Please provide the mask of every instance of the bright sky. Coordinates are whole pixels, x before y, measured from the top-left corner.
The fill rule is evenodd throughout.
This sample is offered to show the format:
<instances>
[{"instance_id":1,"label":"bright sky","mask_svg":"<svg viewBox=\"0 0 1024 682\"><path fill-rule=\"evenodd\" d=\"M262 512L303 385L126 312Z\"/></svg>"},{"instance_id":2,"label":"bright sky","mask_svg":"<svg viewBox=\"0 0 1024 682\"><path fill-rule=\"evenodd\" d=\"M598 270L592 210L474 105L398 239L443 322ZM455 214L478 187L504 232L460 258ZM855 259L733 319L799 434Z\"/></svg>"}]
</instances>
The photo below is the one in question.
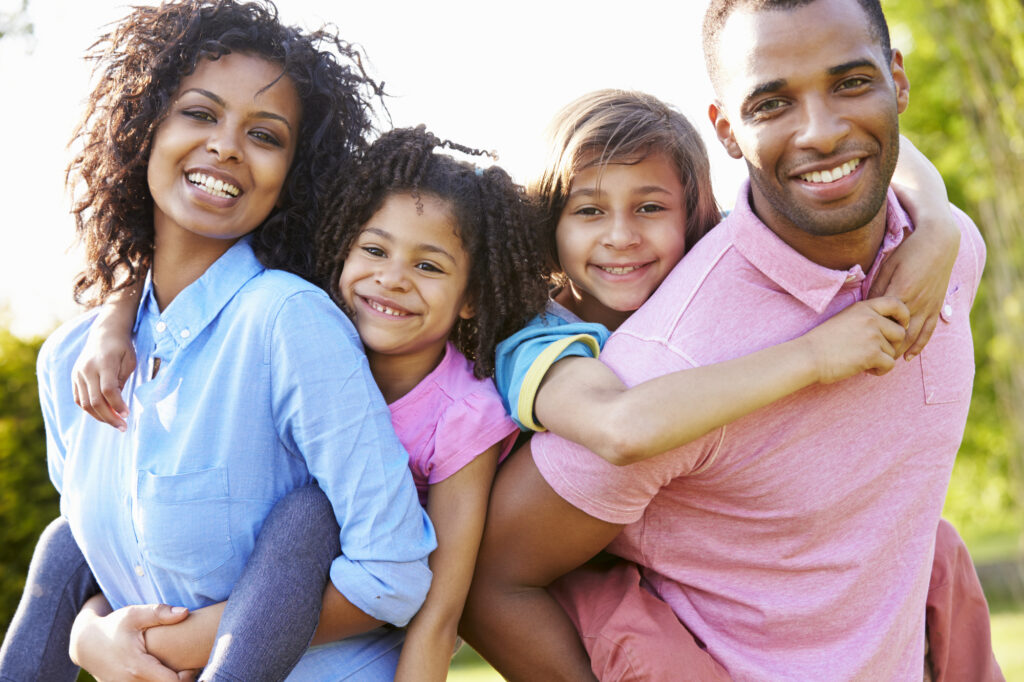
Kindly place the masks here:
<instances>
[{"instance_id":1,"label":"bright sky","mask_svg":"<svg viewBox=\"0 0 1024 682\"><path fill-rule=\"evenodd\" d=\"M644 90L678 106L704 135L711 156L716 192L722 205L730 207L746 167L727 157L716 141L705 111L712 97L701 59L699 33L705 0L664 0L657 2L527 0L497 3L458 0L347 2L332 0L281 0L277 3L283 20L313 29L326 22L336 23L343 38L362 45L370 58L372 74L394 95L388 104L395 126L424 123L437 134L471 146L496 150L504 167L522 183L537 169L541 134L552 115L571 99L596 88L613 87ZM3 161L0 165L0 323L9 312L12 329L19 334L44 333L77 310L70 297L70 282L79 265L78 255L66 253L74 234L62 181L68 155L65 147L89 89L89 71L81 57L105 24L124 15L127 4L155 4L139 0L29 0L29 20L35 25L32 39L8 38L0 42L0 128L3 132ZM0 0L0 14L17 8L19 0Z\"/></svg>"}]
</instances>

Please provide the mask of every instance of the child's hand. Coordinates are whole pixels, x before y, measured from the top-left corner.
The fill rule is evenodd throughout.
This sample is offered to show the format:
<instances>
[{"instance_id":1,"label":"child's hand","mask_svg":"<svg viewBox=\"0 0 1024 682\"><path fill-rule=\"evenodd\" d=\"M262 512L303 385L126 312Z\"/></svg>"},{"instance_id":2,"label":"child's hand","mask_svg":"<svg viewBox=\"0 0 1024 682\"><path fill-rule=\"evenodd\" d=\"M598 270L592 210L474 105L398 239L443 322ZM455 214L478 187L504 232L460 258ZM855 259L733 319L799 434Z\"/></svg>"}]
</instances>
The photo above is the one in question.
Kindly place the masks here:
<instances>
[{"instance_id":1,"label":"child's hand","mask_svg":"<svg viewBox=\"0 0 1024 682\"><path fill-rule=\"evenodd\" d=\"M149 627L177 623L187 617L188 610L180 607L173 609L166 605L141 605L125 607L104 616L84 610L76 619L72 628L69 652L73 662L86 670L101 682L117 680L171 682L194 679L194 671L177 672L165 666L156 658L148 653L145 647L144 633Z\"/></svg>"},{"instance_id":2,"label":"child's hand","mask_svg":"<svg viewBox=\"0 0 1024 682\"><path fill-rule=\"evenodd\" d=\"M927 234L915 230L890 256L882 265L869 291L869 297L894 296L905 303L911 314L905 341L896 346L897 356L902 355L909 361L924 348L936 326L941 308L944 303L950 277L956 258L959 245L960 232L947 209L948 221L943 226L933 222Z\"/></svg>"},{"instance_id":3,"label":"child's hand","mask_svg":"<svg viewBox=\"0 0 1024 682\"><path fill-rule=\"evenodd\" d=\"M832 383L865 371L877 375L882 375L892 369L898 356L896 349L905 339L907 326L910 316L907 306L895 297L882 297L855 303L809 332L802 337L809 345L818 370L818 381L825 384Z\"/></svg>"},{"instance_id":4,"label":"child's hand","mask_svg":"<svg viewBox=\"0 0 1024 682\"><path fill-rule=\"evenodd\" d=\"M905 341L897 346L897 354L909 361L924 348L936 326L960 244L960 231L953 217L942 178L930 161L905 138L901 136L900 155L892 185L901 203L913 220L915 229L883 264L869 291L869 298L885 295L897 297L907 305L911 316Z\"/></svg>"},{"instance_id":5,"label":"child's hand","mask_svg":"<svg viewBox=\"0 0 1024 682\"><path fill-rule=\"evenodd\" d=\"M121 334L108 332L96 325L90 332L88 339L72 370L72 386L75 403L94 418L117 428L122 432L126 430L126 420L129 411L120 393L137 363L133 344Z\"/></svg>"}]
</instances>

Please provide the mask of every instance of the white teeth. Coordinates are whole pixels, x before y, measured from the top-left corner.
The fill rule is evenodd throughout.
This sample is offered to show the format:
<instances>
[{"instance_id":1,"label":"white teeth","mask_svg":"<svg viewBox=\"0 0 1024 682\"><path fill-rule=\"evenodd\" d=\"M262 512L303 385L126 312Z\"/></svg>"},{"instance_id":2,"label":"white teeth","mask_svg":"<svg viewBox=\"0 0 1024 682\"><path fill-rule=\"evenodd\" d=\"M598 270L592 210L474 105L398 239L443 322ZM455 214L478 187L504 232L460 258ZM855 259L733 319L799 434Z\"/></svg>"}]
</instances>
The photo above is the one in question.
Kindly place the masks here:
<instances>
[{"instance_id":1,"label":"white teeth","mask_svg":"<svg viewBox=\"0 0 1024 682\"><path fill-rule=\"evenodd\" d=\"M215 196L227 198L232 198L240 195L241 190L233 185L199 172L195 172L187 174L187 179L194 185Z\"/></svg>"},{"instance_id":2,"label":"white teeth","mask_svg":"<svg viewBox=\"0 0 1024 682\"><path fill-rule=\"evenodd\" d=\"M399 317L405 315L402 312L389 307L372 300L366 299L368 305L373 309L379 312L392 316Z\"/></svg>"},{"instance_id":3,"label":"white teeth","mask_svg":"<svg viewBox=\"0 0 1024 682\"><path fill-rule=\"evenodd\" d=\"M637 265L633 266L618 267L612 266L597 266L601 269L611 274L618 275L624 275L640 269L641 266Z\"/></svg>"},{"instance_id":4,"label":"white teeth","mask_svg":"<svg viewBox=\"0 0 1024 682\"><path fill-rule=\"evenodd\" d=\"M830 170L819 171L803 174L799 176L802 180L813 183L828 183L833 182L851 173L860 163L859 157Z\"/></svg>"}]
</instances>

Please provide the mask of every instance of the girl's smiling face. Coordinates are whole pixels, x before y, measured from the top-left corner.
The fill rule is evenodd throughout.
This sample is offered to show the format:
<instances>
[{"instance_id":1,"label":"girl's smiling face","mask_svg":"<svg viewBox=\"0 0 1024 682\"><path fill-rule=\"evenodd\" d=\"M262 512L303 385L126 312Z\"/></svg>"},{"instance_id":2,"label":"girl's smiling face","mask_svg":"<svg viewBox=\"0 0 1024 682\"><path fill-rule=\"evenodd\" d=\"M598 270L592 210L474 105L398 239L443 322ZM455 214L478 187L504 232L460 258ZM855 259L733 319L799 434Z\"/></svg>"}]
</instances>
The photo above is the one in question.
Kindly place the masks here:
<instances>
[{"instance_id":1,"label":"girl's smiling face","mask_svg":"<svg viewBox=\"0 0 1024 682\"><path fill-rule=\"evenodd\" d=\"M416 357L431 367L442 357L447 338L458 319L470 319L474 313L467 291L470 266L470 258L457 234L449 204L433 195L389 194L380 208L365 224L349 250L338 284L339 291L371 359L376 355Z\"/></svg>"},{"instance_id":2,"label":"girl's smiling face","mask_svg":"<svg viewBox=\"0 0 1024 682\"><path fill-rule=\"evenodd\" d=\"M184 238L186 244L213 239L224 242L223 249L261 224L276 205L294 156L302 108L292 80L281 76L281 67L260 57L234 52L215 60L201 59L192 75L185 77L172 97L169 110L155 131L147 171L147 181L154 203L154 224L158 244Z\"/></svg>"},{"instance_id":3,"label":"girl's smiling face","mask_svg":"<svg viewBox=\"0 0 1024 682\"><path fill-rule=\"evenodd\" d=\"M613 330L649 298L684 254L686 218L683 187L674 164L663 153L652 153L636 162L614 162L586 167L574 176L556 230L556 244L560 264L570 281L569 290L558 299L586 321L599 322Z\"/></svg>"}]
</instances>

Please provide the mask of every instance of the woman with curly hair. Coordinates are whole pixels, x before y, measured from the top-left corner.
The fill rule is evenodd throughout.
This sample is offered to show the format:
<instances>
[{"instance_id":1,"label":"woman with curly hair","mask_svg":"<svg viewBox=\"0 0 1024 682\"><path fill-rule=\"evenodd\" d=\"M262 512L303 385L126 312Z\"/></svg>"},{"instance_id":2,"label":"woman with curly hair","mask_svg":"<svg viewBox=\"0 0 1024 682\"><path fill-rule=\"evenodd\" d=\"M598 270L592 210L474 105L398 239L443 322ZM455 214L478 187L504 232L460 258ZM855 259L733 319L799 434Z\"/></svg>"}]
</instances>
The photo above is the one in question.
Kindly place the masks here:
<instances>
[{"instance_id":1,"label":"woman with curly hair","mask_svg":"<svg viewBox=\"0 0 1024 682\"><path fill-rule=\"evenodd\" d=\"M320 197L364 149L370 100L381 91L360 69L360 53L328 32L308 33L282 25L270 3L187 0L133 10L93 49L101 74L75 139L81 147L69 170L69 184L79 192L74 211L89 263L74 287L79 301L102 302L116 291L142 285L132 332L138 367L125 379L131 414L119 432L85 416L67 379L97 317L95 310L64 325L43 344L38 367L51 477L61 494L61 517L44 534L0 659L0 674L9 679L75 679L75 666L67 657L71 607L99 588L75 623L70 656L101 679L122 679L131 671L155 679L178 679L173 670L203 667L210 652L209 625L219 620L222 603L239 580L270 509L284 494L316 482L328 498L327 513L338 523L321 627L325 641L353 636L318 648L318 665L303 678L387 677L394 672L403 632L383 624L405 625L421 605L431 580L426 558L435 546L434 530L418 502L404 451L396 437L353 327L323 291L295 275L312 275L312 250ZM70 575L50 562L78 546L86 562ZM229 679L267 678L271 671L224 670Z\"/></svg>"}]
</instances>

